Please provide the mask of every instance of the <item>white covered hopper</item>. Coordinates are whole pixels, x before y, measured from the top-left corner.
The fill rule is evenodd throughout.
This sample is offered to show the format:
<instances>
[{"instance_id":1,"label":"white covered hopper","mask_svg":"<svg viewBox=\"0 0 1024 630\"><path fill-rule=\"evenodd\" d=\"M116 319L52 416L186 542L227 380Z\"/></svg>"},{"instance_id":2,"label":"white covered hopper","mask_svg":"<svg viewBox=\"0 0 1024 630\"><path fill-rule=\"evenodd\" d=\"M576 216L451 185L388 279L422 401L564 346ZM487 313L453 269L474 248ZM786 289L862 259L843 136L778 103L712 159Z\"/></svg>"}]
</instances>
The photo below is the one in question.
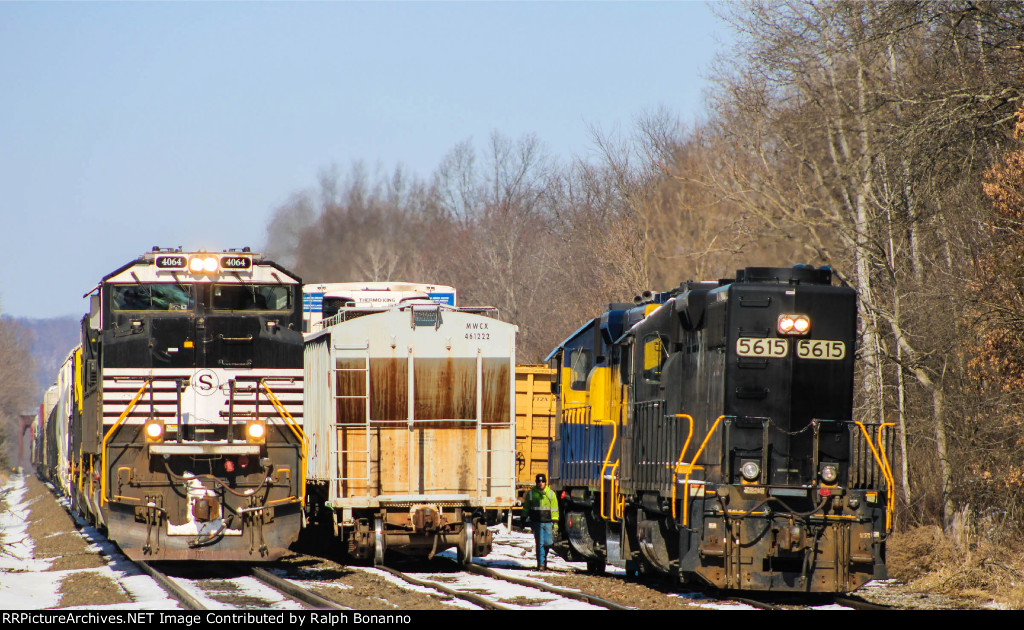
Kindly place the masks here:
<instances>
[{"instance_id":1,"label":"white covered hopper","mask_svg":"<svg viewBox=\"0 0 1024 630\"><path fill-rule=\"evenodd\" d=\"M305 353L305 430L310 441L307 472L312 488L334 514L335 527L357 557L373 553L381 560L385 545L368 546L368 541L383 536L388 548L406 553L436 552L455 544L464 558L489 551L489 537L479 518L483 508L512 508L515 500L515 445L514 378L516 326L488 317L439 305L412 305L384 311L352 313L343 321L307 338Z\"/></svg>"}]
</instances>

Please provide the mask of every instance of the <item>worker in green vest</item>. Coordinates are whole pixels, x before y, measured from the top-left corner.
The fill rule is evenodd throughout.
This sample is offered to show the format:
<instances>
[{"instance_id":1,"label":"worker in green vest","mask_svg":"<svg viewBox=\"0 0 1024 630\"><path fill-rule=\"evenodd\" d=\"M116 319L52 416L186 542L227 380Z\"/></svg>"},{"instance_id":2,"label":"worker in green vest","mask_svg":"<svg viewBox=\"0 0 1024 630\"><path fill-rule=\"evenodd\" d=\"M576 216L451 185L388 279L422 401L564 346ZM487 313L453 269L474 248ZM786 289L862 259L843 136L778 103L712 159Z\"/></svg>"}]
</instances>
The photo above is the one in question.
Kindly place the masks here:
<instances>
[{"instance_id":1,"label":"worker in green vest","mask_svg":"<svg viewBox=\"0 0 1024 630\"><path fill-rule=\"evenodd\" d=\"M558 502L556 495L547 484L546 474L541 473L536 476L536 485L527 491L523 499L523 521L530 523L536 541L537 569L546 570L546 559L549 548L553 545L559 517Z\"/></svg>"}]
</instances>

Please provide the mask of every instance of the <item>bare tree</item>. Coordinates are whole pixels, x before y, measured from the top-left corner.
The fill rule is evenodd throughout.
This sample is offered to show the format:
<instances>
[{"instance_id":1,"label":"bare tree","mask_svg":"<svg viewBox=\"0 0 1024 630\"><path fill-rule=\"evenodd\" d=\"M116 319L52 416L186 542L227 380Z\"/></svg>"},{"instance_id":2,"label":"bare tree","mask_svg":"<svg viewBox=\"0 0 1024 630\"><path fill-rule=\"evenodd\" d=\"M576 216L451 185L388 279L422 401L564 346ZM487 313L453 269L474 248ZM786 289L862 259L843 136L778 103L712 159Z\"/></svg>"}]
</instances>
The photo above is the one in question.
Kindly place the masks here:
<instances>
[{"instance_id":1,"label":"bare tree","mask_svg":"<svg viewBox=\"0 0 1024 630\"><path fill-rule=\"evenodd\" d=\"M916 448L913 405L924 402L930 413L932 461L937 462L937 475L920 475L919 488L939 492L941 520L948 526L955 511L953 467L963 454L950 452L958 437L950 435L950 393L955 391L964 367L947 351L956 346L958 321L964 302L937 288L965 282L963 261L979 241L977 225L959 209L978 200L963 184L978 179L985 156L997 146L1005 130L1013 99L1020 95L1018 37L1010 33L1021 7L1003 4L903 3L811 2L793 1L737 5L727 16L740 35L734 63L721 68L715 121L718 135L728 141L727 166L716 186L752 213L768 229L800 235L800 240L846 274L859 291L863 395L860 413L883 423L893 417L901 432L903 501L913 504L911 452ZM917 391L909 391L903 376L911 376Z\"/></svg>"},{"instance_id":2,"label":"bare tree","mask_svg":"<svg viewBox=\"0 0 1024 630\"><path fill-rule=\"evenodd\" d=\"M14 322L6 318L0 318L0 447L0 458L10 458L11 438L19 439L17 422L20 415L33 412L34 406L39 403L35 399L37 386L33 379L34 363L29 351L30 341L28 331Z\"/></svg>"}]
</instances>

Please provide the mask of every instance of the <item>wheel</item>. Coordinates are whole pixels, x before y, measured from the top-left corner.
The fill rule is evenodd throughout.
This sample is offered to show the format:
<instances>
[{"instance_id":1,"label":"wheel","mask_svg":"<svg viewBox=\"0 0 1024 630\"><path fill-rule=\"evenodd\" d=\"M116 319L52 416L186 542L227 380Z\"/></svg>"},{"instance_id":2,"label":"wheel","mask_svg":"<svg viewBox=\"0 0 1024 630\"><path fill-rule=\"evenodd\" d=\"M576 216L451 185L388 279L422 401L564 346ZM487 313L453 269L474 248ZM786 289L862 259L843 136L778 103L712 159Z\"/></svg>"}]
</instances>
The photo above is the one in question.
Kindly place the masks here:
<instances>
[{"instance_id":1,"label":"wheel","mask_svg":"<svg viewBox=\"0 0 1024 630\"><path fill-rule=\"evenodd\" d=\"M590 574L599 575L604 574L606 565L606 560L602 558L600 559L587 559L587 572Z\"/></svg>"},{"instance_id":2,"label":"wheel","mask_svg":"<svg viewBox=\"0 0 1024 630\"><path fill-rule=\"evenodd\" d=\"M381 566L384 564L385 544L383 524L381 517L375 517L374 526L374 532L375 536L374 543L374 566Z\"/></svg>"},{"instance_id":3,"label":"wheel","mask_svg":"<svg viewBox=\"0 0 1024 630\"><path fill-rule=\"evenodd\" d=\"M473 554L473 546L474 524L472 518L464 519L463 540L457 547L457 562L461 565L467 565L472 562Z\"/></svg>"}]
</instances>

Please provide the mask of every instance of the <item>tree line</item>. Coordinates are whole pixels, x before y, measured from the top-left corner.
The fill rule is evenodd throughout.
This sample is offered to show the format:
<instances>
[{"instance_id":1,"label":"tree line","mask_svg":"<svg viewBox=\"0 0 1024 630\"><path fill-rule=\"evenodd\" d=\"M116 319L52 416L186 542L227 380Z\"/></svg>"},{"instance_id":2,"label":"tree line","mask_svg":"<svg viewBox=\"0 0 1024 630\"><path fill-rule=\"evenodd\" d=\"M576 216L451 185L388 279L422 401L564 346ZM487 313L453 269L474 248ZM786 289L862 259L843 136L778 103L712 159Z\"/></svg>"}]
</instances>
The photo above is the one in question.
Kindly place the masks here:
<instances>
[{"instance_id":1,"label":"tree line","mask_svg":"<svg viewBox=\"0 0 1024 630\"><path fill-rule=\"evenodd\" d=\"M295 269L305 281L408 280L455 285L466 303L492 304L520 328L519 360L534 363L608 302L626 300L646 289L667 290L682 281L730 277L737 268L756 265L828 264L859 293L858 391L855 414L861 421L893 423L897 434L894 467L901 525L943 524L966 518L1001 533L1020 533L1024 523L1024 208L1024 5L1016 2L866 2L783 0L720 5L721 16L738 36L711 70L713 80L706 115L699 123L684 124L669 110L644 113L625 136L593 132L594 158L555 159L534 135L513 139L495 133L481 146L458 143L426 179L401 170L371 172L364 164L323 170L315 189L297 192L275 212L267 231L269 253Z\"/></svg>"}]
</instances>

